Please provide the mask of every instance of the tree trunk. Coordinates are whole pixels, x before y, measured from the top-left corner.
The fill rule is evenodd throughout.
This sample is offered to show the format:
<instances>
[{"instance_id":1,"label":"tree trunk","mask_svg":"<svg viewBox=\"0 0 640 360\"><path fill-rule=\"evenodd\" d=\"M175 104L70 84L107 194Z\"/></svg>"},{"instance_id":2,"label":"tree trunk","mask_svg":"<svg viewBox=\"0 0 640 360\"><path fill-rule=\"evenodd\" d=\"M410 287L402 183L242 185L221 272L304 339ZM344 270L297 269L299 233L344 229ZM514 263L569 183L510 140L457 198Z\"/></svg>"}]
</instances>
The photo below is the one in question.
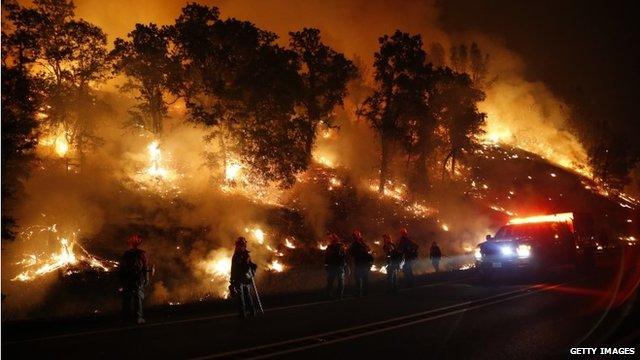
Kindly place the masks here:
<instances>
[{"instance_id":1,"label":"tree trunk","mask_svg":"<svg viewBox=\"0 0 640 360\"><path fill-rule=\"evenodd\" d=\"M383 194L388 175L388 171L390 152L390 147L389 140L383 135L381 135L381 159L379 175L379 180L378 193Z\"/></svg>"},{"instance_id":2,"label":"tree trunk","mask_svg":"<svg viewBox=\"0 0 640 360\"><path fill-rule=\"evenodd\" d=\"M442 165L442 173L441 180L444 181L447 170L447 163L449 159L453 156L451 152L449 152L445 158Z\"/></svg>"},{"instance_id":3,"label":"tree trunk","mask_svg":"<svg viewBox=\"0 0 640 360\"><path fill-rule=\"evenodd\" d=\"M455 170L456 156L455 151L453 154L452 152L451 160L452 164L451 165L451 169L452 177L455 177Z\"/></svg>"},{"instance_id":4,"label":"tree trunk","mask_svg":"<svg viewBox=\"0 0 640 360\"><path fill-rule=\"evenodd\" d=\"M416 177L417 191L421 193L425 191L428 188L427 170L428 150L427 152L426 146L422 146L418 158L418 163L416 167Z\"/></svg>"},{"instance_id":5,"label":"tree trunk","mask_svg":"<svg viewBox=\"0 0 640 360\"><path fill-rule=\"evenodd\" d=\"M420 132L421 136L418 146L419 153L418 156L418 163L416 167L416 191L422 195L428 188L429 183L427 175L427 163L429 155L430 146L430 142L429 138L433 129L425 124L423 124Z\"/></svg>"},{"instance_id":6,"label":"tree trunk","mask_svg":"<svg viewBox=\"0 0 640 360\"><path fill-rule=\"evenodd\" d=\"M156 88L152 91L154 91L154 97L153 95L154 102L152 105L151 115L153 124L152 123L153 130L152 130L155 136L157 137L161 136L162 130L163 114L162 116L163 100L161 90Z\"/></svg>"},{"instance_id":7,"label":"tree trunk","mask_svg":"<svg viewBox=\"0 0 640 360\"><path fill-rule=\"evenodd\" d=\"M225 132L224 128L221 127L219 138L218 141L219 139L220 150L222 154L223 165L222 170L222 177L226 182L226 170L229 164L229 162L227 148L225 140L224 140L226 135Z\"/></svg>"}]
</instances>

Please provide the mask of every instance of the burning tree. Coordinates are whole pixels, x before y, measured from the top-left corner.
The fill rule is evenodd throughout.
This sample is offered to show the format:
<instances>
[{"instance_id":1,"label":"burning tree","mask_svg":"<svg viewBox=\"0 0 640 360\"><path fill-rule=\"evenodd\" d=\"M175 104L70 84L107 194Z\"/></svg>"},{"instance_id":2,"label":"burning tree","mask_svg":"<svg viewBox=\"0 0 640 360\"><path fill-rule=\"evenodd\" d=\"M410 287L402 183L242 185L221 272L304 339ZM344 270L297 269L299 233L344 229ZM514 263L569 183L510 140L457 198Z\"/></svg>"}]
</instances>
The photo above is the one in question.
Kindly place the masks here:
<instances>
[{"instance_id":1,"label":"burning tree","mask_svg":"<svg viewBox=\"0 0 640 360\"><path fill-rule=\"evenodd\" d=\"M6 6L8 19L15 28L15 33L31 40L23 43L24 47L21 52L34 54L34 61L28 64L29 70L44 84L44 105L40 117L50 132L61 132L67 143L73 145L78 154L81 166L84 161L84 155L87 147L98 144L100 139L95 133L95 123L98 114L103 113L105 106L98 98L95 86L108 78L109 61L106 46L106 36L100 28L83 20L73 19L75 7L71 1L61 0L34 0L34 8L23 7L13 2ZM66 156L66 151L58 155Z\"/></svg>"},{"instance_id":2,"label":"burning tree","mask_svg":"<svg viewBox=\"0 0 640 360\"><path fill-rule=\"evenodd\" d=\"M309 164L317 127L321 121L327 121L334 107L341 104L346 92L346 82L355 76L353 65L340 54L321 43L318 29L307 29L292 34L291 50L279 46L275 43L277 36L248 22L232 19L220 20L218 8L189 3L170 30L177 57L182 65L180 79L173 84L172 92L185 98L189 119L210 129L210 139L217 143L219 149L217 158L226 170L231 164L231 158L235 156L261 179L289 187L295 180L295 175L306 169Z\"/></svg>"},{"instance_id":3,"label":"burning tree","mask_svg":"<svg viewBox=\"0 0 640 360\"><path fill-rule=\"evenodd\" d=\"M366 99L358 114L368 119L380 137L381 151L378 191L384 194L384 188L389 179L389 168L392 156L392 146L401 141L403 150L408 157L407 163L414 162L412 188L420 193L428 188L428 178L427 165L437 145L443 146L445 155L444 164L451 160L452 172L454 172L456 161L464 151L471 151L484 124L485 115L478 111L476 104L484 99L484 93L476 88L468 75L456 72L445 66L433 68L433 61L441 65L444 60L444 52L441 46L433 43L434 55L429 57L422 48L422 40L420 35L412 35L398 31L394 35L380 38L380 50L375 55L375 77L378 87L370 97ZM463 55L456 53L456 61L463 61L457 58ZM464 62L456 65L461 67Z\"/></svg>"},{"instance_id":4,"label":"burning tree","mask_svg":"<svg viewBox=\"0 0 640 360\"><path fill-rule=\"evenodd\" d=\"M118 73L123 72L127 77L127 82L121 87L121 91L135 93L135 99L139 102L129 112L131 116L131 125L149 131L157 137L161 134L164 120L167 116L168 110L168 103L165 99L169 92L171 79L175 78L176 62L171 56L169 50L170 42L167 28L160 28L155 24L142 25L137 23L135 29L128 34L128 40L116 39L114 43L114 49L111 53L114 59L114 71Z\"/></svg>"},{"instance_id":5,"label":"burning tree","mask_svg":"<svg viewBox=\"0 0 640 360\"><path fill-rule=\"evenodd\" d=\"M467 73L475 85L482 86L487 74L487 69L489 61L489 55L482 52L477 43L473 42L468 48L465 44L450 47L450 63L453 70L459 73Z\"/></svg>"},{"instance_id":6,"label":"burning tree","mask_svg":"<svg viewBox=\"0 0 640 360\"><path fill-rule=\"evenodd\" d=\"M181 78L171 90L185 98L189 119L195 123L205 125L210 131L210 139L218 143L219 149L218 154L224 169L229 165L231 154L237 154L245 163L253 160L256 170L263 171L266 177L276 177L268 157L263 151L269 129L278 129L276 121L286 124L292 112L291 103L268 102L267 97L275 95L274 90L292 92L299 88L299 84L283 84L293 77L295 70L290 63L293 56L274 44L275 35L259 29L250 23L233 19L219 20L218 8L189 3L170 29L177 53L182 65ZM257 121L256 116L262 112L270 116L262 121ZM294 98L294 93L288 93L289 100ZM272 68L262 72L263 65ZM263 139L256 138L255 133L260 133ZM272 75L273 79L259 78Z\"/></svg>"},{"instance_id":7,"label":"burning tree","mask_svg":"<svg viewBox=\"0 0 640 360\"><path fill-rule=\"evenodd\" d=\"M422 40L420 35L412 35L396 31L392 37L385 35L379 39L380 49L375 55L374 65L377 88L372 95L367 98L358 113L366 118L380 137L381 155L379 174L379 192L383 193L387 181L392 152L392 146L403 138L403 133L406 128L406 121L416 117L420 112L424 113L425 109L423 97L425 86L425 61L426 55L422 47Z\"/></svg>"},{"instance_id":8,"label":"burning tree","mask_svg":"<svg viewBox=\"0 0 640 360\"><path fill-rule=\"evenodd\" d=\"M306 28L301 31L289 33L291 37L290 46L304 66L300 72L303 84L303 95L301 101L305 109L304 120L309 122L308 128L311 132L307 146L307 152L310 153L318 126L321 122L330 127L332 122L331 116L335 107L342 104L347 92L347 83L351 80L356 78L357 72L355 65L342 54L335 51L321 42L320 30L311 28Z\"/></svg>"},{"instance_id":9,"label":"burning tree","mask_svg":"<svg viewBox=\"0 0 640 360\"><path fill-rule=\"evenodd\" d=\"M440 68L436 74L436 82L430 97L430 104L433 113L442 127L445 131L442 142L446 156L443 161L443 170L451 160L451 173L455 174L456 161L460 158L465 151L470 152L476 147L478 135L482 133L486 115L478 110L477 104L484 99L484 93L474 87L472 80L468 75L453 72L450 68Z\"/></svg>"}]
</instances>

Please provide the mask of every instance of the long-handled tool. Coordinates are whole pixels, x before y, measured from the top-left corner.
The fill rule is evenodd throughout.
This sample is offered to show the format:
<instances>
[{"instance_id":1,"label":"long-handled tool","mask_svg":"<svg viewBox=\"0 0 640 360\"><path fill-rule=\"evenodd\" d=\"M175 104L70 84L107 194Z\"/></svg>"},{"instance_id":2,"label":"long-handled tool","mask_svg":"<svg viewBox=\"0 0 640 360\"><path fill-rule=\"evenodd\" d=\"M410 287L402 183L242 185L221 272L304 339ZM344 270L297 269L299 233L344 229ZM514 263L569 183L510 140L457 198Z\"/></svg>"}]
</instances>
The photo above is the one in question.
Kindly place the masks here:
<instances>
[{"instance_id":1,"label":"long-handled tool","mask_svg":"<svg viewBox=\"0 0 640 360\"><path fill-rule=\"evenodd\" d=\"M252 285L255 295L259 310L261 314L264 314L264 312L263 308L255 282L254 274L252 273L251 279L252 281Z\"/></svg>"}]
</instances>

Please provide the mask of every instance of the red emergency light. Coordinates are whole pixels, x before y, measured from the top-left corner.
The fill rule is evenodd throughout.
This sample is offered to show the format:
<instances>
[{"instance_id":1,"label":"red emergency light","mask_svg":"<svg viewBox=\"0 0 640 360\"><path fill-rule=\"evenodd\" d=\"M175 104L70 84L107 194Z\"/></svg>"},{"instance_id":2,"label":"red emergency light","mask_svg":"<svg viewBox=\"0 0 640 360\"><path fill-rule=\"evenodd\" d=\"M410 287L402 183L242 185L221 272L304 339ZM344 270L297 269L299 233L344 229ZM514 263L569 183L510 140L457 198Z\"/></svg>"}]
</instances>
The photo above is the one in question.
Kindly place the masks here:
<instances>
[{"instance_id":1,"label":"red emergency light","mask_svg":"<svg viewBox=\"0 0 640 360\"><path fill-rule=\"evenodd\" d=\"M540 215L528 217L519 218L515 218L511 219L508 223L509 225L520 224L536 223L557 222L563 222L572 223L574 218L572 211L567 213L562 213L547 215Z\"/></svg>"}]
</instances>

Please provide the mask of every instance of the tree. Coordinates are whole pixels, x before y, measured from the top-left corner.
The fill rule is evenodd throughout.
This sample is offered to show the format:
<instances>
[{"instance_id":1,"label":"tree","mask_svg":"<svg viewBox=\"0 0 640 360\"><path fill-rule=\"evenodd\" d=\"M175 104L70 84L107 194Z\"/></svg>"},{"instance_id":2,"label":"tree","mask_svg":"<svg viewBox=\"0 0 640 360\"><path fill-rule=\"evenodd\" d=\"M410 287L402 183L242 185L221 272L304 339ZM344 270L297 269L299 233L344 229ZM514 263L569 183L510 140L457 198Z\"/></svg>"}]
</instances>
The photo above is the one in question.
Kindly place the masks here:
<instances>
[{"instance_id":1,"label":"tree","mask_svg":"<svg viewBox=\"0 0 640 360\"><path fill-rule=\"evenodd\" d=\"M177 67L176 61L170 56L169 49L170 44L167 29L160 28L155 24L143 25L137 23L135 29L128 34L128 40L116 39L114 43L114 49L111 54L114 59L114 71L124 73L127 77L127 82L121 87L121 91L135 93L135 99L139 102L129 111L132 120L130 124L148 131L157 136L161 136L163 121L167 118L168 104L165 97L169 91L171 82Z\"/></svg>"},{"instance_id":2,"label":"tree","mask_svg":"<svg viewBox=\"0 0 640 360\"><path fill-rule=\"evenodd\" d=\"M469 60L469 55L468 50L466 45L462 44L458 46L452 46L450 50L450 60L451 68L457 72L462 73L466 73Z\"/></svg>"},{"instance_id":3,"label":"tree","mask_svg":"<svg viewBox=\"0 0 640 360\"><path fill-rule=\"evenodd\" d=\"M428 61L432 64L434 68L438 68L444 66L445 66L445 50L443 46L439 42L435 42L430 45L428 56Z\"/></svg>"},{"instance_id":4,"label":"tree","mask_svg":"<svg viewBox=\"0 0 640 360\"><path fill-rule=\"evenodd\" d=\"M424 100L425 78L426 68L424 63L426 55L422 47L422 41L420 35L412 35L398 31L391 36L385 35L379 39L380 49L374 56L375 79L377 87L373 94L366 99L358 114L366 118L380 137L381 157L379 175L379 192L383 192L387 180L393 144L404 138L410 121L424 115L426 111L426 105Z\"/></svg>"},{"instance_id":5,"label":"tree","mask_svg":"<svg viewBox=\"0 0 640 360\"><path fill-rule=\"evenodd\" d=\"M24 7L14 4L9 8L7 17L15 27L16 33L32 41L35 57L31 69L42 82L46 88L44 101L47 109L43 123L51 132L61 127L69 143L76 148L82 165L86 147L99 143L99 138L94 131L94 124L105 105L99 101L94 86L108 78L109 70L108 54L106 50L106 36L100 28L83 20L73 20L75 6L70 0L33 0L33 8ZM20 56L25 56L26 52L22 51Z\"/></svg>"},{"instance_id":6,"label":"tree","mask_svg":"<svg viewBox=\"0 0 640 360\"><path fill-rule=\"evenodd\" d=\"M22 182L28 177L30 165L34 158L34 152L38 137L38 122L36 118L36 110L39 103L33 80L29 76L24 69L18 66L8 66L3 63L2 68L2 186L2 239L15 237L11 230L16 222L11 216L14 200L22 191Z\"/></svg>"},{"instance_id":7,"label":"tree","mask_svg":"<svg viewBox=\"0 0 640 360\"><path fill-rule=\"evenodd\" d=\"M172 85L172 92L184 96L190 121L203 125L210 130L210 139L218 143L220 150L219 160L225 168L231 156L235 156L262 180L278 182L281 186L290 186L295 180L295 175L308 167L311 159L311 151L318 123L329 119L334 106L341 103L346 91L345 84L351 76L350 63L341 55L322 44L317 31L308 29L292 34L292 49L286 49L276 44L277 35L258 28L252 23L235 19L220 20L217 8L189 3L170 29L172 42L181 65L181 78Z\"/></svg>"},{"instance_id":8,"label":"tree","mask_svg":"<svg viewBox=\"0 0 640 360\"><path fill-rule=\"evenodd\" d=\"M633 168L638 166L640 159L640 148L632 146L637 143L634 139L629 139L636 133L616 130L614 125L610 122L610 118L597 101L596 103L581 87L577 87L573 110L573 119L581 119L581 121L572 123L573 130L577 132L588 156L588 165L591 169L594 179L615 191L619 191L631 181L630 173Z\"/></svg>"},{"instance_id":9,"label":"tree","mask_svg":"<svg viewBox=\"0 0 640 360\"><path fill-rule=\"evenodd\" d=\"M460 158L465 151L472 151L476 144L478 135L482 133L486 118L486 114L480 112L477 107L477 103L485 99L484 92L475 88L471 79L467 74L457 73L448 68L442 68L437 72L435 88L431 98L431 107L438 121L446 131L445 151L446 156L443 162L443 169L451 159L451 173L455 175L456 160Z\"/></svg>"},{"instance_id":10,"label":"tree","mask_svg":"<svg viewBox=\"0 0 640 360\"><path fill-rule=\"evenodd\" d=\"M624 135L615 133L609 124L603 121L598 121L596 127L599 130L591 141L591 145L587 147L589 162L593 170L593 177L615 191L620 191L630 182L629 173L638 161L638 158L631 153L630 147Z\"/></svg>"},{"instance_id":11,"label":"tree","mask_svg":"<svg viewBox=\"0 0 640 360\"><path fill-rule=\"evenodd\" d=\"M351 61L345 58L343 54L337 52L321 42L319 29L305 28L301 31L290 33L290 47L296 54L302 65L301 75L303 88L302 101L305 111L303 118L309 122L307 128L309 132L307 145L309 154L314 141L317 128L320 123L331 126L331 116L335 107L343 104L343 100L347 93L347 83L357 76L357 69Z\"/></svg>"},{"instance_id":12,"label":"tree","mask_svg":"<svg viewBox=\"0 0 640 360\"><path fill-rule=\"evenodd\" d=\"M39 53L31 33L23 31L24 26L16 27L4 32L11 24L3 24L2 41L2 66L1 70L2 88L2 107L1 111L2 127L1 171L2 175L2 239L12 239L16 237L13 231L16 221L12 215L15 200L22 191L22 182L28 177L31 164L35 157L34 152L38 137L38 129L37 112L41 102L41 87L37 80L30 75L28 68ZM3 5L5 11L15 11L15 3L8 2Z\"/></svg>"},{"instance_id":13,"label":"tree","mask_svg":"<svg viewBox=\"0 0 640 360\"><path fill-rule=\"evenodd\" d=\"M477 43L473 42L470 47L469 56L469 73L473 82L477 86L482 87L484 83L487 74L488 68L489 58L489 54L483 54Z\"/></svg>"}]
</instances>

